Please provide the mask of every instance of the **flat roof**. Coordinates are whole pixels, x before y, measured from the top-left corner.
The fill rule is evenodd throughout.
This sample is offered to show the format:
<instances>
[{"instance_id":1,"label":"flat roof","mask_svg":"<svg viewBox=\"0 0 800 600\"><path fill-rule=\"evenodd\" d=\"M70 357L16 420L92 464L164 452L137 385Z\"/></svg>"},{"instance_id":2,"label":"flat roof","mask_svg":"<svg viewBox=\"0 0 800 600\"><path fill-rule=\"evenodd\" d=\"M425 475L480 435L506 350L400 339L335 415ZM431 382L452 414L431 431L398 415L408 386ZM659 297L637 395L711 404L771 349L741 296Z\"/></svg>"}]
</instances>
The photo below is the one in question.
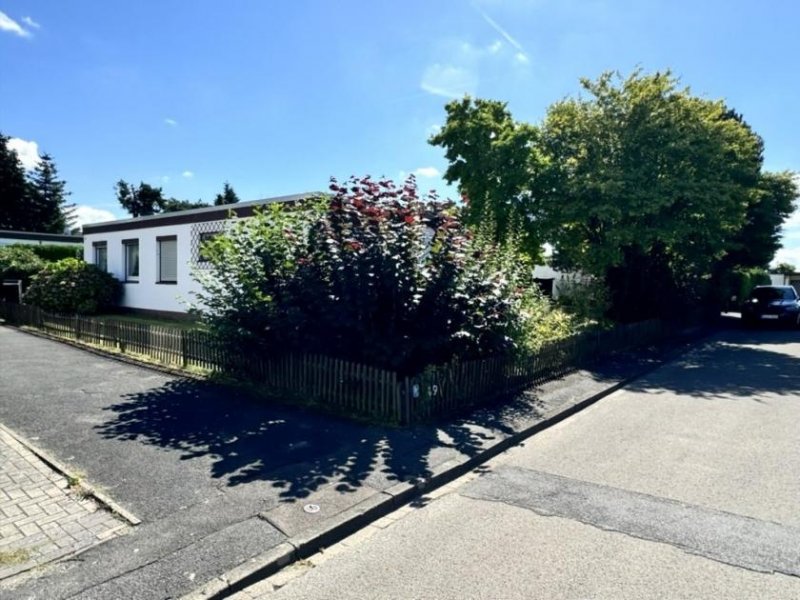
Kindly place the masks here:
<instances>
[{"instance_id":1,"label":"flat roof","mask_svg":"<svg viewBox=\"0 0 800 600\"><path fill-rule=\"evenodd\" d=\"M0 239L16 239L23 240L44 241L81 244L83 240L83 235L77 235L45 233L7 230L0 230Z\"/></svg>"},{"instance_id":2,"label":"flat roof","mask_svg":"<svg viewBox=\"0 0 800 600\"><path fill-rule=\"evenodd\" d=\"M324 195L323 191L306 193L275 197L218 206L211 206L139 217L83 225L83 235L172 225L222 220L228 218L232 213L238 217L252 216L257 208L266 204L295 202Z\"/></svg>"}]
</instances>

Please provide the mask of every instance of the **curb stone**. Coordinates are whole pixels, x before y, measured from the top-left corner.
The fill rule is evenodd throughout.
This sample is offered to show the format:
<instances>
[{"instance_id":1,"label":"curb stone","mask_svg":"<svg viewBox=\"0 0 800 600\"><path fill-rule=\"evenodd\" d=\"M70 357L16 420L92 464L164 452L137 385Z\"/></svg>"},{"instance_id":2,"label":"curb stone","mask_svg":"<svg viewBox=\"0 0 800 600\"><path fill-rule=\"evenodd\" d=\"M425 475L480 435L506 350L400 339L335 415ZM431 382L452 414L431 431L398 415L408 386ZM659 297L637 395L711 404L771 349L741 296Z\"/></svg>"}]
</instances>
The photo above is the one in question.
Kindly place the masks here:
<instances>
[{"instance_id":1,"label":"curb stone","mask_svg":"<svg viewBox=\"0 0 800 600\"><path fill-rule=\"evenodd\" d=\"M505 451L538 433L555 425L640 378L654 371L688 351L687 344L693 344L714 331L703 327L693 327L682 330L676 337L675 347L667 349L654 364L645 366L633 375L622 379L594 394L574 403L534 424L498 441L472 457L448 461L434 468L434 474L428 479L414 483L401 482L327 519L307 532L291 537L285 542L232 569L199 588L183 596L178 600L221 600L270 576L292 563L310 556L340 541L366 526L393 512L407 503L451 482Z\"/></svg>"}]
</instances>

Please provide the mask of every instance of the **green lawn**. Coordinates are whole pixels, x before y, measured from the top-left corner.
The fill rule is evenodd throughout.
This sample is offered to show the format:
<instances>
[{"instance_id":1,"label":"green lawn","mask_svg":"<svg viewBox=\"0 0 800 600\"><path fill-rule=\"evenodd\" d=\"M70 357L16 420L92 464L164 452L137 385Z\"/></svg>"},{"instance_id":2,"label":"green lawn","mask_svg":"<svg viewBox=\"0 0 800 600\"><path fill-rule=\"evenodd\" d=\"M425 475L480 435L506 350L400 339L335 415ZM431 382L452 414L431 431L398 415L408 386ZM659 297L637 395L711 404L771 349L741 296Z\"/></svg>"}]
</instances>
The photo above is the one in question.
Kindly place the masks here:
<instances>
[{"instance_id":1,"label":"green lawn","mask_svg":"<svg viewBox=\"0 0 800 600\"><path fill-rule=\"evenodd\" d=\"M102 314L93 316L94 319L109 321L118 321L152 325L165 327L169 327L187 330L202 329L202 325L196 321L185 319L173 319L162 317L153 317L141 315L117 314Z\"/></svg>"}]
</instances>

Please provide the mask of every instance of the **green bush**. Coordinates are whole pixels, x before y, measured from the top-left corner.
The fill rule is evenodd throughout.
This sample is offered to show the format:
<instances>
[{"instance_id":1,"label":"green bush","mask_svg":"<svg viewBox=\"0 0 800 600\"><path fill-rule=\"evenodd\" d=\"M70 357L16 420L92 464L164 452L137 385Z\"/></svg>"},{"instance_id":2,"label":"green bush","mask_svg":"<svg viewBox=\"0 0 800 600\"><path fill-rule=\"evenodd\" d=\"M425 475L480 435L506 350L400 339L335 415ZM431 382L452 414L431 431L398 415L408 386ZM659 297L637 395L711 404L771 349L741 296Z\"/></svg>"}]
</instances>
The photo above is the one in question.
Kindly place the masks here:
<instances>
[{"instance_id":1,"label":"green bush","mask_svg":"<svg viewBox=\"0 0 800 600\"><path fill-rule=\"evenodd\" d=\"M31 245L25 246L32 249L33 252L43 260L47 262L55 262L67 258L77 258L79 259L83 257L83 247L80 245L67 245L43 244L41 245Z\"/></svg>"},{"instance_id":2,"label":"green bush","mask_svg":"<svg viewBox=\"0 0 800 600\"><path fill-rule=\"evenodd\" d=\"M558 294L557 305L574 318L577 322L587 324L594 324L606 321L606 315L610 307L610 297L608 289L604 282L599 278L584 276L568 276L558 282Z\"/></svg>"},{"instance_id":3,"label":"green bush","mask_svg":"<svg viewBox=\"0 0 800 600\"><path fill-rule=\"evenodd\" d=\"M28 284L33 276L40 271L47 264L33 251L31 246L23 245L12 245L0 247L0 280L7 279L21 279L24 285Z\"/></svg>"},{"instance_id":4,"label":"green bush","mask_svg":"<svg viewBox=\"0 0 800 600\"><path fill-rule=\"evenodd\" d=\"M122 286L118 280L95 266L74 258L69 258L47 265L33 278L30 286L24 297L24 303L37 306L47 311L71 314L95 314L113 307L118 304L122 291Z\"/></svg>"},{"instance_id":5,"label":"green bush","mask_svg":"<svg viewBox=\"0 0 800 600\"><path fill-rule=\"evenodd\" d=\"M761 285L770 285L771 279L767 270L755 267L739 267L720 275L718 286L714 294L715 305L724 310L739 310L743 301L747 299L754 287Z\"/></svg>"},{"instance_id":6,"label":"green bush","mask_svg":"<svg viewBox=\"0 0 800 600\"><path fill-rule=\"evenodd\" d=\"M376 181L368 177L331 184L332 196L313 206L295 207L275 204L250 219L234 222L228 231L203 245L210 269L195 273L202 288L194 308L213 331L239 351L267 356L288 351L315 352L412 374L427 365L512 351L518 347L514 339L525 339L524 303L547 302L531 293L535 288L528 269L510 250L487 244L469 233L461 221L459 209L451 203L438 201L435 195L419 198L413 177L400 188L389 180Z\"/></svg>"}]
</instances>

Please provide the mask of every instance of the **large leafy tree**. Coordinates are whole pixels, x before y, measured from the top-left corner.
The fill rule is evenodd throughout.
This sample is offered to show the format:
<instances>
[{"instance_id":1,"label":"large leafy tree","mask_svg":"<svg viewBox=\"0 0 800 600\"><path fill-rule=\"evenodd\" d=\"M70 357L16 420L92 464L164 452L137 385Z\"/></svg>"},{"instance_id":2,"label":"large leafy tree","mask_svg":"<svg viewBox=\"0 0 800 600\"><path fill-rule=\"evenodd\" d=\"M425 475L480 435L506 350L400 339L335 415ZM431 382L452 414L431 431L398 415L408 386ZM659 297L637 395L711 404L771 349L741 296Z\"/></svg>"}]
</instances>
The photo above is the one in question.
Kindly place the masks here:
<instances>
[{"instance_id":1,"label":"large leafy tree","mask_svg":"<svg viewBox=\"0 0 800 600\"><path fill-rule=\"evenodd\" d=\"M555 264L603 278L611 289L612 316L626 321L678 311L682 303L697 297L725 256L733 263L760 263L774 251L778 229L785 218L790 178L761 173L763 142L742 119L722 102L696 97L670 73L647 74L637 71L627 78L608 72L594 81L582 80L584 95L553 103L539 128L514 122L504 103L467 99L447 104L447 124L430 142L445 147L450 166L445 177L456 182L469 199L468 217L473 224L487 217L500 238L508 235L510 221L525 230L527 240L547 240L556 247ZM732 256L735 252L752 254L748 258Z\"/></svg>"},{"instance_id":2,"label":"large leafy tree","mask_svg":"<svg viewBox=\"0 0 800 600\"><path fill-rule=\"evenodd\" d=\"M448 183L456 183L466 205L464 213L466 222L474 227L479 227L497 242L503 242L511 238L520 239L530 253L538 256L541 242L540 230L535 224L537 216L532 185L541 166L542 159L537 147L538 129L532 125L514 121L505 103L466 97L446 104L447 119L444 126L428 140L430 144L443 147L449 164L444 176Z\"/></svg>"},{"instance_id":3,"label":"large leafy tree","mask_svg":"<svg viewBox=\"0 0 800 600\"><path fill-rule=\"evenodd\" d=\"M9 138L0 133L0 229L27 231L36 231L38 224L34 215L30 209L31 194L30 189L25 177L25 170L16 153L8 145Z\"/></svg>"},{"instance_id":4,"label":"large leafy tree","mask_svg":"<svg viewBox=\"0 0 800 600\"><path fill-rule=\"evenodd\" d=\"M672 313L697 297L716 265L731 251L746 222L749 208L761 183L762 141L724 102L697 98L668 72L647 75L637 72L627 78L607 73L595 81L581 82L589 97L558 102L549 109L542 130L543 149L548 157L550 192L542 197L542 211L561 263L606 278L612 297L612 316L622 321Z\"/></svg>"},{"instance_id":5,"label":"large leafy tree","mask_svg":"<svg viewBox=\"0 0 800 600\"><path fill-rule=\"evenodd\" d=\"M794 211L794 201L798 196L798 186L793 173L786 171L777 173L771 172L764 172L760 175L758 183L752 191L746 211L744 224L733 239L728 253L724 260L720 262L720 268L724 269L736 266L766 268L781 245L781 228L784 222Z\"/></svg>"},{"instance_id":6,"label":"large leafy tree","mask_svg":"<svg viewBox=\"0 0 800 600\"><path fill-rule=\"evenodd\" d=\"M67 197L71 194L65 191L65 181L59 179L56 166L51 156L45 152L41 157L39 162L29 177L31 200L31 210L38 224L38 231L50 233L61 233L73 226L75 219L75 209L74 204L67 204Z\"/></svg>"},{"instance_id":7,"label":"large leafy tree","mask_svg":"<svg viewBox=\"0 0 800 600\"><path fill-rule=\"evenodd\" d=\"M164 206L165 201L163 197L161 188L157 188L142 182L136 187L123 180L119 180L115 187L120 205L134 217L145 216L156 214L162 211Z\"/></svg>"},{"instance_id":8,"label":"large leafy tree","mask_svg":"<svg viewBox=\"0 0 800 600\"><path fill-rule=\"evenodd\" d=\"M567 99L550 107L543 128L543 143L549 158L554 185L543 201L551 233L563 260L596 274L603 274L608 267L624 264L626 249L644 253L661 252L695 274L706 273L710 264L724 253L732 236L741 228L751 189L757 184L761 162L761 140L737 119L730 118L725 104L693 97L688 89L679 89L672 74L641 75L638 71L624 81L609 73L594 81L582 81L590 99Z\"/></svg>"},{"instance_id":9,"label":"large leafy tree","mask_svg":"<svg viewBox=\"0 0 800 600\"><path fill-rule=\"evenodd\" d=\"M239 198L235 192L232 186L227 182L225 181L223 191L215 197L214 204L218 206L223 205L234 204L239 202Z\"/></svg>"}]
</instances>

